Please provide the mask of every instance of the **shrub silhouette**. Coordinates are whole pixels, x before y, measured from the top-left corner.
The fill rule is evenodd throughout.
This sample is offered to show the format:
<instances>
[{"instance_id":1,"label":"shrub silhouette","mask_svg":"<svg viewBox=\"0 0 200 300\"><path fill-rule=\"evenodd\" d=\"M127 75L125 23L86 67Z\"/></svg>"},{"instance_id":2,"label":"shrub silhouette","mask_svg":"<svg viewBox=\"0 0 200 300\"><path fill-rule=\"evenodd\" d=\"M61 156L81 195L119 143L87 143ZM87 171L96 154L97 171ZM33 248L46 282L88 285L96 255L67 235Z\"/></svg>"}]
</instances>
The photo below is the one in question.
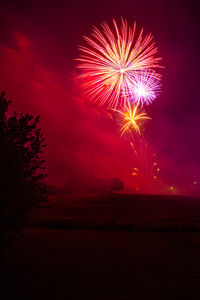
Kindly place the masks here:
<instances>
[{"instance_id":1,"label":"shrub silhouette","mask_svg":"<svg viewBox=\"0 0 200 300\"><path fill-rule=\"evenodd\" d=\"M18 113L9 114L8 111L11 101L6 99L4 92L0 96L0 242L7 232L17 229L25 220L28 214L34 208L38 207L42 202L46 200L47 194L43 180L46 175L43 166L44 160L40 157L44 147L44 138L39 127L39 122L40 116L34 117L28 114Z\"/></svg>"},{"instance_id":2,"label":"shrub silhouette","mask_svg":"<svg viewBox=\"0 0 200 300\"><path fill-rule=\"evenodd\" d=\"M120 178L114 177L116 178L112 178L110 184L111 182L111 188L113 192L118 193L120 193L118 192L124 189L124 182L119 179Z\"/></svg>"}]
</instances>

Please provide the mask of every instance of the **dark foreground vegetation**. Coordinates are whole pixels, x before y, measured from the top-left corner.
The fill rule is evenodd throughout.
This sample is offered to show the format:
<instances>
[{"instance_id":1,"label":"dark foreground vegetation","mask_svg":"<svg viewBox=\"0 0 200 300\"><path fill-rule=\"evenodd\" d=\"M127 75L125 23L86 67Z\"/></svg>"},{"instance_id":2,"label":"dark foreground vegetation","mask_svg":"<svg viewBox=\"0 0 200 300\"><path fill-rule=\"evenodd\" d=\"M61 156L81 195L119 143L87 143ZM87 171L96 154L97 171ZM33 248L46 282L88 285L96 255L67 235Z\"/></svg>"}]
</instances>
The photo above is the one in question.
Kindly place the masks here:
<instances>
[{"instance_id":1,"label":"dark foreground vegetation","mask_svg":"<svg viewBox=\"0 0 200 300\"><path fill-rule=\"evenodd\" d=\"M41 157L41 155L45 146L43 135L39 126L40 116L34 117L27 113L12 113L8 110L12 102L6 99L4 92L0 96L0 252L1 254L1 249L4 245L23 223L26 219L29 213L42 204L47 199L47 192L43 180L46 175L44 169L44 161Z\"/></svg>"},{"instance_id":2,"label":"dark foreground vegetation","mask_svg":"<svg viewBox=\"0 0 200 300\"><path fill-rule=\"evenodd\" d=\"M38 216L32 215L22 230L23 234L6 250L4 264L4 287L7 292L7 296L17 299L93 299L113 299L197 299L200 295L200 261L199 257L200 249L200 203L198 199L176 196L117 195L96 196L92 195L61 195L50 197L49 202L40 212Z\"/></svg>"}]
</instances>

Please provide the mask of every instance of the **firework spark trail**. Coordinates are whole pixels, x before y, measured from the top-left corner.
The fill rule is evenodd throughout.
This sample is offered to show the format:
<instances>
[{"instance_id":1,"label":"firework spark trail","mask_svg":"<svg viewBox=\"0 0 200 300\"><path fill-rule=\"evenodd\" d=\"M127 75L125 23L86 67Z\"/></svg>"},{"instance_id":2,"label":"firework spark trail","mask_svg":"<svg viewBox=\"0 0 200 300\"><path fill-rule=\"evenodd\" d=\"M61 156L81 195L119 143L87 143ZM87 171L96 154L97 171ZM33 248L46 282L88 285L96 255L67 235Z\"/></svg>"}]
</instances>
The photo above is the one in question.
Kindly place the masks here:
<instances>
[{"instance_id":1,"label":"firework spark trail","mask_svg":"<svg viewBox=\"0 0 200 300\"><path fill-rule=\"evenodd\" d=\"M121 110L112 109L112 111L114 111L120 114L123 119L123 120L125 123L120 130L121 134L121 136L128 130L132 128L133 129L138 133L141 134L140 127L140 122L143 120L148 119L152 119L144 112L140 112L138 108L138 104L134 105L136 106L132 106L129 104L127 105L125 105L125 107L123 111Z\"/></svg>"},{"instance_id":2,"label":"firework spark trail","mask_svg":"<svg viewBox=\"0 0 200 300\"><path fill-rule=\"evenodd\" d=\"M152 173L152 168L153 164L154 154L151 150L149 144L148 144L143 136L135 137L134 135L133 141L134 139L134 144L132 141L130 144L134 152L134 156L135 156L137 164L137 169L140 170L141 173L145 174Z\"/></svg>"},{"instance_id":3,"label":"firework spark trail","mask_svg":"<svg viewBox=\"0 0 200 300\"><path fill-rule=\"evenodd\" d=\"M144 137L140 136L134 136L134 143L130 142L131 148L132 146L134 157L134 166L132 174L132 176L134 176L135 183L141 187L138 189L144 189L149 192L155 191L153 190L156 189L156 186L159 182L158 174L160 170L160 169L157 164L156 159L156 155L152 150L149 144L146 142Z\"/></svg>"},{"instance_id":4,"label":"firework spark trail","mask_svg":"<svg viewBox=\"0 0 200 300\"><path fill-rule=\"evenodd\" d=\"M159 64L161 58L154 57L157 53L157 48L152 40L153 38L151 34L149 34L143 38L143 28L136 39L136 22L132 28L127 25L127 22L122 19L122 24L120 29L118 28L117 23L113 20L115 31L113 32L105 22L102 25L102 32L95 27L92 34L92 38L84 37L89 46L90 47L80 46L81 56L77 59L79 63L77 67L82 71L79 76L83 81L83 86L86 92L94 101L98 101L101 106L105 104L110 108L115 108L126 105L129 100L126 94L127 89L129 89L133 80L133 71L151 69L161 67ZM156 73L156 76L160 79L160 75Z\"/></svg>"}]
</instances>

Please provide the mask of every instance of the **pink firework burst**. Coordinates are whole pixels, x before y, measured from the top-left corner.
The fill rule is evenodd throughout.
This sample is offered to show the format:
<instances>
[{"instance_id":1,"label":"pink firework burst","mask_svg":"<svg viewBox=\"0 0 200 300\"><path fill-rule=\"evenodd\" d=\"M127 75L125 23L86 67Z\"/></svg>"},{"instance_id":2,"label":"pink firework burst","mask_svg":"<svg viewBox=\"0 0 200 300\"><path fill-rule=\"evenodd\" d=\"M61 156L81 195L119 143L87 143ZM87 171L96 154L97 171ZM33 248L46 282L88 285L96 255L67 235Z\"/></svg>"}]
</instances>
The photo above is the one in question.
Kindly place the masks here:
<instances>
[{"instance_id":1,"label":"pink firework burst","mask_svg":"<svg viewBox=\"0 0 200 300\"><path fill-rule=\"evenodd\" d=\"M159 95L161 87L160 80L155 72L150 70L144 70L146 71L134 72L132 79L132 81L129 85L127 89L127 96L134 102L142 105L146 104L147 105L154 101L157 96Z\"/></svg>"}]
</instances>

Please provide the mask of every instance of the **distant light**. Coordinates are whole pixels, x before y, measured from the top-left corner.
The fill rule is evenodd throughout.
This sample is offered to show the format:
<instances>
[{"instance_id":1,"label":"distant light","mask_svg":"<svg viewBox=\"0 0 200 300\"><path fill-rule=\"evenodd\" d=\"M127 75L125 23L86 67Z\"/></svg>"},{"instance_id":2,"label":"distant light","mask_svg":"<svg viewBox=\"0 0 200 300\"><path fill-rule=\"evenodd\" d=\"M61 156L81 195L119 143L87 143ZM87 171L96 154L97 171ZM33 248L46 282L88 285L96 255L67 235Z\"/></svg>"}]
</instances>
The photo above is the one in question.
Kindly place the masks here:
<instances>
[{"instance_id":1,"label":"distant light","mask_svg":"<svg viewBox=\"0 0 200 300\"><path fill-rule=\"evenodd\" d=\"M157 176L152 177L155 179L157 179Z\"/></svg>"},{"instance_id":2,"label":"distant light","mask_svg":"<svg viewBox=\"0 0 200 300\"><path fill-rule=\"evenodd\" d=\"M170 190L173 190L175 188L172 186L171 185Z\"/></svg>"},{"instance_id":3,"label":"distant light","mask_svg":"<svg viewBox=\"0 0 200 300\"><path fill-rule=\"evenodd\" d=\"M154 162L153 165L156 166L157 164L157 162Z\"/></svg>"},{"instance_id":4,"label":"distant light","mask_svg":"<svg viewBox=\"0 0 200 300\"><path fill-rule=\"evenodd\" d=\"M194 181L193 184L196 185L197 183L197 181Z\"/></svg>"},{"instance_id":5,"label":"distant light","mask_svg":"<svg viewBox=\"0 0 200 300\"><path fill-rule=\"evenodd\" d=\"M160 168L157 168L157 172L161 171L160 170Z\"/></svg>"},{"instance_id":6,"label":"distant light","mask_svg":"<svg viewBox=\"0 0 200 300\"><path fill-rule=\"evenodd\" d=\"M132 174L133 176L137 176L137 173L133 172Z\"/></svg>"}]
</instances>

